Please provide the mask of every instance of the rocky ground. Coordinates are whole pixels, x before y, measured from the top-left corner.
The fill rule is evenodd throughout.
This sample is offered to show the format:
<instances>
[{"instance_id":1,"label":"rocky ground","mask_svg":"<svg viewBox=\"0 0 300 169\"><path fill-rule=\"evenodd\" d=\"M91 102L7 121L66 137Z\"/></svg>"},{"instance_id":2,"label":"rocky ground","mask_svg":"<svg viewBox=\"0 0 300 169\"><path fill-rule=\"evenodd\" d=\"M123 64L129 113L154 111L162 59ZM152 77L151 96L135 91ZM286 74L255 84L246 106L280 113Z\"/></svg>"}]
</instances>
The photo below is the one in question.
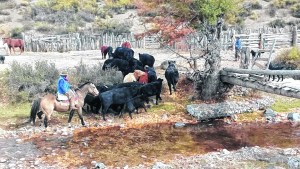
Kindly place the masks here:
<instances>
[{"instance_id":1,"label":"rocky ground","mask_svg":"<svg viewBox=\"0 0 300 169\"><path fill-rule=\"evenodd\" d=\"M150 167L142 164L132 168L249 168L249 166L253 168L300 168L300 151L299 147L285 149L270 147L264 148L256 146L257 147L245 147L236 151L221 150L216 152L188 157L178 156L173 160L164 163L160 162L153 163ZM0 159L0 168L63 168L58 165L56 166L50 165L44 162L41 157L42 152L31 142L26 140L37 135L41 136L45 134L42 127L38 127L34 130L31 125L25 125L15 130L0 130L0 146L1 150ZM80 60L87 64L98 64L105 61L101 60L99 51L76 51L78 52L60 53L30 53L26 52L21 55L16 55L6 56L5 64L0 65L0 70L9 69L10 65L13 61L24 63L31 64L38 60L47 60L50 62L54 62L59 69L71 68L78 64ZM184 60L165 50L151 49L153 50L139 49L134 49L136 54L145 52L153 55L156 59L155 65L159 72L159 76L163 77L163 70L159 70L161 63L166 60L176 60L182 71L187 66ZM78 125L73 125L70 129L65 125L51 121L53 125L50 130L50 135L54 135L61 139L72 136L74 130L81 127ZM233 51L222 52L222 67L234 67L238 68L239 63L233 61ZM96 127L115 125L131 125L119 121L112 118L105 123L98 124L97 121L88 121L90 126L98 126ZM168 121L172 119L171 121L195 122L195 119L188 119L184 117L168 117L166 114L158 117L158 122ZM102 162L91 161L91 163L99 168L103 167ZM236 111L241 111L244 107L240 106L241 110L236 106ZM136 118L135 120L140 122L142 119ZM205 63L201 60L200 67ZM77 120L76 124L80 124ZM83 166L80 168L88 168ZM51 148L48 149L51 153ZM55 154L55 151L50 154ZM130 168L128 166L124 168Z\"/></svg>"}]
</instances>

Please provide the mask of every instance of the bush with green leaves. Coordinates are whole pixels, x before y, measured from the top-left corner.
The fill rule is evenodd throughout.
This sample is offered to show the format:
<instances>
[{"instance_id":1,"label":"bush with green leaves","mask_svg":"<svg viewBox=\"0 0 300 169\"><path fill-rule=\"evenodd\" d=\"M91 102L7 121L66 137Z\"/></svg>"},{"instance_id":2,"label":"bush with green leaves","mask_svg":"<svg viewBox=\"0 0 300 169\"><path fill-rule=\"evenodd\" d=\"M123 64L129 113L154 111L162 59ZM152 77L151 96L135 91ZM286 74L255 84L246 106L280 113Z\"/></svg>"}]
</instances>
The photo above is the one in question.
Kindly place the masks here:
<instances>
[{"instance_id":1,"label":"bush with green leaves","mask_svg":"<svg viewBox=\"0 0 300 169\"><path fill-rule=\"evenodd\" d=\"M274 0L272 1L272 5L273 5L278 8L287 8L287 7L295 4L300 1L298 0Z\"/></svg>"},{"instance_id":2,"label":"bush with green leaves","mask_svg":"<svg viewBox=\"0 0 300 169\"><path fill-rule=\"evenodd\" d=\"M15 61L11 64L11 69L7 75L7 79L5 84L7 84L7 91L9 91L7 94L11 103L18 103L31 101L37 96L42 93L49 90L52 94L56 92L56 84L59 77L60 70L56 68L54 63L49 63L46 61L37 61L34 65L30 64L21 64ZM88 65L81 62L74 68L68 69L69 79L71 84L75 87L86 82L92 82L96 84L103 84L110 85L115 84L122 83L123 78L122 73L113 69L106 71L102 71L102 64L96 65Z\"/></svg>"},{"instance_id":3,"label":"bush with green leaves","mask_svg":"<svg viewBox=\"0 0 300 169\"><path fill-rule=\"evenodd\" d=\"M52 29L53 31L53 26L50 24L46 22L36 22L34 25L36 29L36 31L41 32L51 32Z\"/></svg>"},{"instance_id":4,"label":"bush with green leaves","mask_svg":"<svg viewBox=\"0 0 300 169\"><path fill-rule=\"evenodd\" d=\"M99 63L98 65L88 65L83 63L82 61L82 59L78 65L79 66L75 66L75 70L71 70L70 72L71 76L70 77L76 85L77 84L88 82L92 82L96 84L97 86L98 84L111 85L121 83L122 83L123 79L123 76L121 72L114 70L116 69L106 70L107 71L102 70L102 64Z\"/></svg>"},{"instance_id":5,"label":"bush with green leaves","mask_svg":"<svg viewBox=\"0 0 300 169\"><path fill-rule=\"evenodd\" d=\"M25 99L26 95L27 96L26 101L30 101L36 94L44 92L47 87L55 83L55 81L58 75L58 71L55 67L55 64L51 63L49 63L46 61L36 61L33 67L31 64L21 64L15 61L14 61L11 66L11 70L8 77L8 85L10 93L10 98L11 102L21 102L21 98Z\"/></svg>"},{"instance_id":6,"label":"bush with green leaves","mask_svg":"<svg viewBox=\"0 0 300 169\"><path fill-rule=\"evenodd\" d=\"M296 4L291 8L292 12L292 15L295 17L300 18L300 3Z\"/></svg>"},{"instance_id":7,"label":"bush with green leaves","mask_svg":"<svg viewBox=\"0 0 300 169\"><path fill-rule=\"evenodd\" d=\"M130 29L132 26L132 22L128 21L121 22L116 20L108 19L109 20L101 19L96 19L94 25L94 30L104 33L110 33L119 34L126 33L130 33Z\"/></svg>"},{"instance_id":8,"label":"bush with green leaves","mask_svg":"<svg viewBox=\"0 0 300 169\"><path fill-rule=\"evenodd\" d=\"M274 60L274 62L283 64L284 65L290 65L288 66L296 69L300 69L300 48L296 47L292 47L291 49L285 50L278 55Z\"/></svg>"}]
</instances>

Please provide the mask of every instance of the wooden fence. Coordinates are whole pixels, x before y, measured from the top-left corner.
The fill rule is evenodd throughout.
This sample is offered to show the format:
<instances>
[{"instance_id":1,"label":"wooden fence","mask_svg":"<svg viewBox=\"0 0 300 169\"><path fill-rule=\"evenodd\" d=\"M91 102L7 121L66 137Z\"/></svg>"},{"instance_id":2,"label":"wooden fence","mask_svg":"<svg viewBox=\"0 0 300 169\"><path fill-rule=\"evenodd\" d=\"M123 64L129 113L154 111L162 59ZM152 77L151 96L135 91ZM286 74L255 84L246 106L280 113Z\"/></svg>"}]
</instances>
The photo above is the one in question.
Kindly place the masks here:
<instances>
[{"instance_id":1,"label":"wooden fence","mask_svg":"<svg viewBox=\"0 0 300 169\"><path fill-rule=\"evenodd\" d=\"M97 50L100 46L105 45L111 46L115 48L121 45L122 42L129 41L133 48L159 48L163 46L157 41L157 36L146 36L141 38L137 38L132 34L123 34L119 35L109 34L92 34L92 35L76 33L71 34L40 36L24 35L25 45L25 50L32 52L61 52L81 50ZM241 37L243 47L258 48L260 43L262 48L270 48L276 39L275 49L287 47L294 45L300 46L300 30L298 30L294 27L288 29L262 28L263 29L253 30L247 29L240 31L234 29L230 29L221 33L221 41L222 49L225 50L232 48L234 44L236 34ZM196 35L190 35L168 45L176 51L188 51L189 49L196 50L199 48L205 47L207 43L207 39Z\"/></svg>"}]
</instances>

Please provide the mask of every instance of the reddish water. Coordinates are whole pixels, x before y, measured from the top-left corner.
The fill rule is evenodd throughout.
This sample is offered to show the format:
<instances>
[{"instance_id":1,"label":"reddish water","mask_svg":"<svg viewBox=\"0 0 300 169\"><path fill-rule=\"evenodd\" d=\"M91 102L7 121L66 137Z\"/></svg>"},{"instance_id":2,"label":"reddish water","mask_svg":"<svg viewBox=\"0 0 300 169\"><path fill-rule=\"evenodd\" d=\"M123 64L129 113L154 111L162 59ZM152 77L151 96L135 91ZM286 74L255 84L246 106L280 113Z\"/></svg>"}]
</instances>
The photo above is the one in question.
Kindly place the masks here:
<instances>
[{"instance_id":1,"label":"reddish water","mask_svg":"<svg viewBox=\"0 0 300 169\"><path fill-rule=\"evenodd\" d=\"M107 165L123 167L127 165L132 166L142 164L153 163L154 160L165 161L169 159L173 159L176 154L179 154L187 156L215 151L222 149L233 150L246 146L259 146L263 147L270 146L286 148L291 147L300 147L300 127L293 127L289 124L277 123L279 124L251 124L235 125L213 124L206 124L188 125L183 128L174 128L173 125L161 124L147 126L137 129L128 129L124 130L117 127L106 129L97 129L89 128L75 134L73 138L69 138L66 140L61 140L57 144L57 138L52 141L48 138L46 142L52 144L52 146L60 156L53 156L49 155L44 159L50 162L57 163L62 161L68 167L72 167L84 165L91 166L91 161L102 162Z\"/></svg>"}]
</instances>

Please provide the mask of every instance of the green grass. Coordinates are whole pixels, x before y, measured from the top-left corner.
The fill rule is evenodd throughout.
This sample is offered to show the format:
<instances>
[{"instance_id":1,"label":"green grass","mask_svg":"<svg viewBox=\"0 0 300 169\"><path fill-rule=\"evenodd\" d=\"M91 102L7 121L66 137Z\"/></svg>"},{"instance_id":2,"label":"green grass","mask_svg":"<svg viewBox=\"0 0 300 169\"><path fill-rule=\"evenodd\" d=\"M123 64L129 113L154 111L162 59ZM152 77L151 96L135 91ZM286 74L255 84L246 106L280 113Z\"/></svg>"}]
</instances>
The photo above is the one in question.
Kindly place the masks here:
<instances>
[{"instance_id":1,"label":"green grass","mask_svg":"<svg viewBox=\"0 0 300 169\"><path fill-rule=\"evenodd\" d=\"M272 107L271 106L272 110L273 110L277 112L286 112L299 107L300 109L300 99L285 99L283 100L276 100Z\"/></svg>"},{"instance_id":2,"label":"green grass","mask_svg":"<svg viewBox=\"0 0 300 169\"><path fill-rule=\"evenodd\" d=\"M29 119L30 109L30 103L24 103L22 104L18 104L2 106L0 108L0 117L1 119L0 124L1 126L5 126L9 125L13 123L17 123L20 120Z\"/></svg>"}]
</instances>

